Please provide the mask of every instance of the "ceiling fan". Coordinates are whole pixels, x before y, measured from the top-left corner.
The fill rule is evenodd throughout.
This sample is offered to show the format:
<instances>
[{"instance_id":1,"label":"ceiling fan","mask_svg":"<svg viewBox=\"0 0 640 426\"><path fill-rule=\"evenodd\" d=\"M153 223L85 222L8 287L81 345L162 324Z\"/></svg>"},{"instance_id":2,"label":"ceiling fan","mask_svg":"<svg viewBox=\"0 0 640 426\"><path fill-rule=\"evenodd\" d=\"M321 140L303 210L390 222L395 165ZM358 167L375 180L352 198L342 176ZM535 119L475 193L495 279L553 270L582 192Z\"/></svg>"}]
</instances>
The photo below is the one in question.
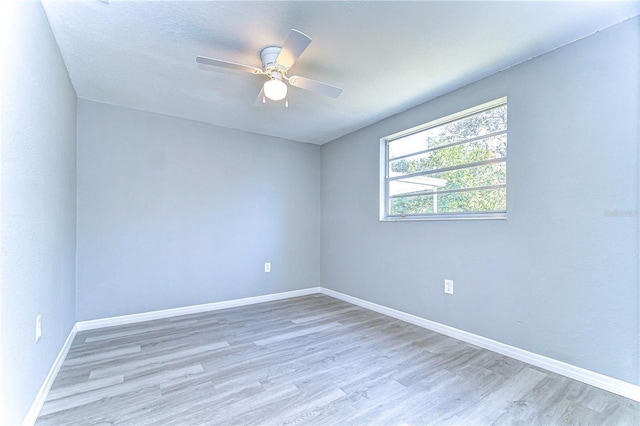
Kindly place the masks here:
<instances>
[{"instance_id":1,"label":"ceiling fan","mask_svg":"<svg viewBox=\"0 0 640 426\"><path fill-rule=\"evenodd\" d=\"M199 64L223 67L269 77L264 83L262 89L253 106L260 106L266 104L267 100L276 101L285 100L285 106L288 106L287 94L288 88L286 82L293 86L336 99L342 92L341 88L300 76L287 76L288 72L298 58L312 42L311 38L298 30L292 29L286 39L282 47L270 46L261 50L260 55L262 62L262 69L253 66L200 56L195 59Z\"/></svg>"}]
</instances>

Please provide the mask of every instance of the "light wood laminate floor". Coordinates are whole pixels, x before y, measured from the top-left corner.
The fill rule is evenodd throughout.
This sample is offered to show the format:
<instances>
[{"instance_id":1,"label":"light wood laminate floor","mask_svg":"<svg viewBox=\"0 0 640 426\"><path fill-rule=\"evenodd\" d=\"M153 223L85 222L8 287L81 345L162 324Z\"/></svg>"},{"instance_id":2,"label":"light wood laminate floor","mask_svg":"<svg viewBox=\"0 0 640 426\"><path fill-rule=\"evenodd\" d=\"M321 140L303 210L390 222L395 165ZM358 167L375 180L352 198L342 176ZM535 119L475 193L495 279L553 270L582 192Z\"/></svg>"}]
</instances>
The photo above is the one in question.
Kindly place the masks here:
<instances>
[{"instance_id":1,"label":"light wood laminate floor","mask_svg":"<svg viewBox=\"0 0 640 426\"><path fill-rule=\"evenodd\" d=\"M47 398L36 425L108 425L244 425L307 424L313 425L406 424L583 424L640 425L639 403L518 361L324 295L309 296L78 333Z\"/></svg>"}]
</instances>

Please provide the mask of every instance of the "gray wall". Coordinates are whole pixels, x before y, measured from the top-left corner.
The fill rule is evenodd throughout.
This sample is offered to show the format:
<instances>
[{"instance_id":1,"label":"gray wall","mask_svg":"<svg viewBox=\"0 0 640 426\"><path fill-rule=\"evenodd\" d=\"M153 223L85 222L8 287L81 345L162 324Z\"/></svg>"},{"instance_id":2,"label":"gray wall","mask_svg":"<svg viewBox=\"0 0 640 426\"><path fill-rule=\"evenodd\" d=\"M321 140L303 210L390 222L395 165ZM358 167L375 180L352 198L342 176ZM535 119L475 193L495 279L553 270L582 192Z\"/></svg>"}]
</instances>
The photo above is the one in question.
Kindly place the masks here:
<instances>
[{"instance_id":1,"label":"gray wall","mask_svg":"<svg viewBox=\"0 0 640 426\"><path fill-rule=\"evenodd\" d=\"M639 22L637 18L537 58L322 146L322 280L323 286L637 384L639 380L638 204ZM509 105L508 221L433 221L392 223L378 222L379 138L507 94ZM443 279L454 279L455 295L443 294ZM607 210L629 211L634 217L607 216Z\"/></svg>"},{"instance_id":2,"label":"gray wall","mask_svg":"<svg viewBox=\"0 0 640 426\"><path fill-rule=\"evenodd\" d=\"M1 234L0 339L1 354L0 367L0 424L16 424L22 422L75 321L75 280L76 138L76 95L40 2L3 3L0 29L5 37L0 50L2 66L0 84L0 131L1 147L0 174ZM40 313L42 317L42 339L35 343L35 318Z\"/></svg>"},{"instance_id":3,"label":"gray wall","mask_svg":"<svg viewBox=\"0 0 640 426\"><path fill-rule=\"evenodd\" d=\"M78 320L84 320L157 310L306 288L320 285L320 150L318 146L288 141L157 114L81 100L78 105L78 241L77 286ZM272 262L272 273L264 273L264 264Z\"/></svg>"}]
</instances>

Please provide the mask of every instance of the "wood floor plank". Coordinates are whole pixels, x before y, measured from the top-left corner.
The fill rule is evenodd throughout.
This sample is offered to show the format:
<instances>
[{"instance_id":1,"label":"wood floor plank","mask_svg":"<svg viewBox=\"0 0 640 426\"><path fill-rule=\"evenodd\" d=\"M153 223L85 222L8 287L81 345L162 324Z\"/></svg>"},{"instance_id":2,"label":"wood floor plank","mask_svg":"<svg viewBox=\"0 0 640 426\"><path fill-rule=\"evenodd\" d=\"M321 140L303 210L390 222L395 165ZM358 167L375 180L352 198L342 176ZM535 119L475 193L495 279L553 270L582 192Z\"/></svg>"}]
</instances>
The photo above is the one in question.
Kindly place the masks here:
<instances>
[{"instance_id":1,"label":"wood floor plank","mask_svg":"<svg viewBox=\"0 0 640 426\"><path fill-rule=\"evenodd\" d=\"M303 328L298 328L298 330L285 333L278 333L277 335L267 338L256 340L255 343L257 345L268 345L274 343L280 342L315 333L342 326L340 323L334 322L330 322L332 323L324 324L319 326Z\"/></svg>"},{"instance_id":2,"label":"wood floor plank","mask_svg":"<svg viewBox=\"0 0 640 426\"><path fill-rule=\"evenodd\" d=\"M48 402L67 397L115 385L120 384L124 382L124 375L117 375L115 376L105 377L101 379L82 382L67 386L55 388L50 391L47 398ZM72 398L75 400L78 398Z\"/></svg>"},{"instance_id":3,"label":"wood floor plank","mask_svg":"<svg viewBox=\"0 0 640 426\"><path fill-rule=\"evenodd\" d=\"M132 372L139 372L164 366L168 363L175 363L176 361L185 360L188 362L193 362L193 357L205 353L229 346L227 342L216 342L208 344L196 346L191 348L146 358L138 358L130 359L126 362L117 362L116 365L94 369L90 370L89 379L95 379L110 376L116 374L126 374Z\"/></svg>"},{"instance_id":4,"label":"wood floor plank","mask_svg":"<svg viewBox=\"0 0 640 426\"><path fill-rule=\"evenodd\" d=\"M269 425L470 424L595 424L640 425L640 403L621 397L507 357L323 295L308 296L87 331L78 333L54 382L36 425L120 424L125 425Z\"/></svg>"}]
</instances>

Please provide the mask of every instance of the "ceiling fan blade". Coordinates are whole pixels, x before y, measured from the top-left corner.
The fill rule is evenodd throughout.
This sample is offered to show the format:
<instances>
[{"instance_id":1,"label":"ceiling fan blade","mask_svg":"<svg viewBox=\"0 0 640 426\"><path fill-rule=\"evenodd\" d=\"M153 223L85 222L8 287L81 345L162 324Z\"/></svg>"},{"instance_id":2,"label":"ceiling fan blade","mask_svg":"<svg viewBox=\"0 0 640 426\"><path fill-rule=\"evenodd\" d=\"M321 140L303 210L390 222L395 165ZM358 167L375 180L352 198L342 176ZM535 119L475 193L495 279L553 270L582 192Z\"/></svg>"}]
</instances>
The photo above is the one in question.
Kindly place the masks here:
<instances>
[{"instance_id":1,"label":"ceiling fan blade","mask_svg":"<svg viewBox=\"0 0 640 426\"><path fill-rule=\"evenodd\" d=\"M317 93L326 96L333 98L337 98L341 94L342 90L341 88L317 81L303 77L297 76L291 76L288 81L291 85L297 87Z\"/></svg>"},{"instance_id":2,"label":"ceiling fan blade","mask_svg":"<svg viewBox=\"0 0 640 426\"><path fill-rule=\"evenodd\" d=\"M287 69L291 67L297 59L311 43L311 38L298 30L292 29L286 39L276 60L279 65Z\"/></svg>"},{"instance_id":3,"label":"ceiling fan blade","mask_svg":"<svg viewBox=\"0 0 640 426\"><path fill-rule=\"evenodd\" d=\"M240 71L248 72L254 74L264 74L263 70L259 68L247 65L240 64L232 62L216 59L200 56L196 57L196 61L200 64L215 66L232 69Z\"/></svg>"}]
</instances>

